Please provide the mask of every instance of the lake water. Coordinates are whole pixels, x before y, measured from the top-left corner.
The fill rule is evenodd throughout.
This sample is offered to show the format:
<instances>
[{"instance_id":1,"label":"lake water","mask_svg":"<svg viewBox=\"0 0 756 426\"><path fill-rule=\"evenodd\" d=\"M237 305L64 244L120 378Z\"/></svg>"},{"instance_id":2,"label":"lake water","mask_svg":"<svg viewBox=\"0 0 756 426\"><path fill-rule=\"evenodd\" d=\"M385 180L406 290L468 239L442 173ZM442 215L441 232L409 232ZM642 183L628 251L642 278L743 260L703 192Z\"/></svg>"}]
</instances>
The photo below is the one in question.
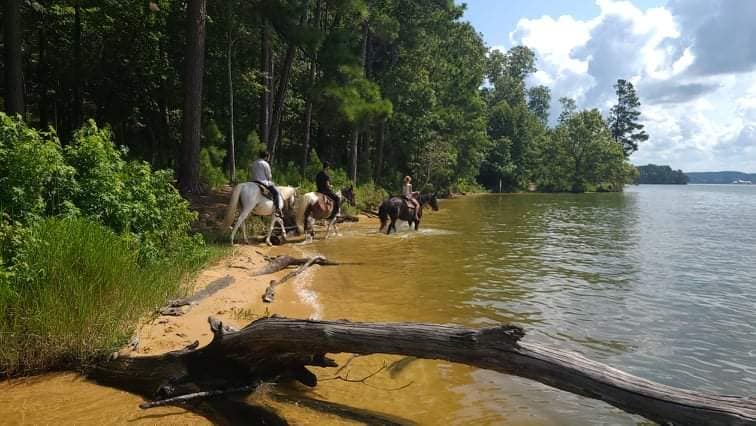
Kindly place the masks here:
<instances>
[{"instance_id":1,"label":"lake water","mask_svg":"<svg viewBox=\"0 0 756 426\"><path fill-rule=\"evenodd\" d=\"M343 236L299 247L308 253L321 253L334 260L363 264L315 268L291 283L303 301L313 305L318 318L363 321L418 321L481 327L506 322L521 324L528 333L524 339L575 352L645 378L673 386L725 394L756 396L756 186L634 186L619 194L515 194L472 196L442 201L439 212L426 213L420 232L408 231L404 225L396 235L378 234L372 222L342 227ZM279 387L276 392L290 398L309 397L377 412L426 424L514 424L531 425L636 424L644 421L603 403L562 392L528 380L451 363L379 355L354 358L340 354L341 376L355 381L382 370L360 384L334 378L334 368L316 371L321 381L314 390L298 386ZM56 410L64 422L93 421L120 423L131 417L139 398L119 392L111 413L94 388L91 395L65 394L64 388L76 378L54 376L44 386L59 384L61 401L25 396L19 385L17 404L34 402L36 410ZM294 424L335 424L344 418L288 403L265 400ZM145 415L141 421L192 423L201 419L194 417Z\"/></svg>"},{"instance_id":2,"label":"lake water","mask_svg":"<svg viewBox=\"0 0 756 426\"><path fill-rule=\"evenodd\" d=\"M311 252L321 252L332 259L365 262L361 265L318 270L316 281L298 285L321 305L321 317L371 321L407 321L451 323L477 327L512 321L525 327L528 340L570 350L637 375L672 386L733 395L756 395L756 186L689 186L637 186L618 194L516 194L473 196L443 201L439 212L428 213L418 233L406 229L388 237L362 225L349 228L342 237L313 245ZM425 423L634 424L641 420L600 403L506 375L436 361L417 361L378 387L324 381L316 393L327 399L386 412ZM412 382L410 387L397 391L385 390Z\"/></svg>"}]
</instances>

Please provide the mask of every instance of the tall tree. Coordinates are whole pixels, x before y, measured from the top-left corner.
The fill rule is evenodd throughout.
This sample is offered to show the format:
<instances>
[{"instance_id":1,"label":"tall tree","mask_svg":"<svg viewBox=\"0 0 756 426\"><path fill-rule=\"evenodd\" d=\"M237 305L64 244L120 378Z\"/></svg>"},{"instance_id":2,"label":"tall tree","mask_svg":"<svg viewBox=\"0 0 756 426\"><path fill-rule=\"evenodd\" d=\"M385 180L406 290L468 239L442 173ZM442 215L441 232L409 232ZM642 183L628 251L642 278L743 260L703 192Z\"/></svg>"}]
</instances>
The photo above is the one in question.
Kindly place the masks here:
<instances>
[{"instance_id":1,"label":"tall tree","mask_svg":"<svg viewBox=\"0 0 756 426\"><path fill-rule=\"evenodd\" d=\"M74 8L74 30L73 34L74 46L74 80L73 84L74 94L74 121L73 126L78 127L83 121L83 109L82 84L82 59L81 55L82 49L82 32L81 9L81 1L76 1Z\"/></svg>"},{"instance_id":2,"label":"tall tree","mask_svg":"<svg viewBox=\"0 0 756 426\"><path fill-rule=\"evenodd\" d=\"M528 102L528 109L540 119L543 124L548 124L549 109L551 98L550 88L540 85L531 88L527 90Z\"/></svg>"},{"instance_id":3,"label":"tall tree","mask_svg":"<svg viewBox=\"0 0 756 426\"><path fill-rule=\"evenodd\" d=\"M558 144L562 145L565 155L564 159L567 163L567 169L571 169L570 178L570 188L563 188L576 192L585 192L590 186L594 186L604 183L620 185L624 183L625 172L624 167L625 163L621 148L611 141L611 135L606 123L598 110L594 109L578 112L573 115L558 129L555 136Z\"/></svg>"},{"instance_id":4,"label":"tall tree","mask_svg":"<svg viewBox=\"0 0 756 426\"><path fill-rule=\"evenodd\" d=\"M21 48L22 39L21 30L21 17L20 8L21 0L5 0L4 26L5 62L5 73L7 93L6 98L6 111L10 114L24 114L24 108L23 73L22 65Z\"/></svg>"},{"instance_id":5,"label":"tall tree","mask_svg":"<svg viewBox=\"0 0 756 426\"><path fill-rule=\"evenodd\" d=\"M621 79L620 78L614 86L618 99L617 104L611 108L609 122L613 138L621 145L626 157L637 151L639 143L645 141L649 138L648 134L643 130L644 126L639 123L640 113L639 108L641 104L631 82Z\"/></svg>"},{"instance_id":6,"label":"tall tree","mask_svg":"<svg viewBox=\"0 0 756 426\"><path fill-rule=\"evenodd\" d=\"M260 58L261 56L260 67L260 71L263 78L262 90L260 96L260 117L259 122L261 143L268 148L269 144L271 117L271 112L273 85L273 65L271 44L270 40L271 36L266 17L261 17L261 35L260 39L261 47Z\"/></svg>"},{"instance_id":7,"label":"tall tree","mask_svg":"<svg viewBox=\"0 0 756 426\"><path fill-rule=\"evenodd\" d=\"M227 23L226 34L227 40L227 49L226 53L227 61L227 76L228 84L229 106L229 150L228 154L229 158L229 176L232 183L236 183L236 146L234 124L234 90L233 85L232 62L233 47L235 42L234 31L234 2L228 1L226 5L226 15Z\"/></svg>"},{"instance_id":8,"label":"tall tree","mask_svg":"<svg viewBox=\"0 0 756 426\"><path fill-rule=\"evenodd\" d=\"M199 164L202 110L202 97L205 49L206 0L189 0L187 6L187 41L185 53L183 129L182 160L180 167L179 182L183 191L189 193L197 193L201 191L200 183Z\"/></svg>"},{"instance_id":9,"label":"tall tree","mask_svg":"<svg viewBox=\"0 0 756 426\"><path fill-rule=\"evenodd\" d=\"M560 124L564 123L575 114L577 110L577 106L575 100L571 98L567 97L562 97L559 99L561 110L558 120L559 125Z\"/></svg>"}]
</instances>

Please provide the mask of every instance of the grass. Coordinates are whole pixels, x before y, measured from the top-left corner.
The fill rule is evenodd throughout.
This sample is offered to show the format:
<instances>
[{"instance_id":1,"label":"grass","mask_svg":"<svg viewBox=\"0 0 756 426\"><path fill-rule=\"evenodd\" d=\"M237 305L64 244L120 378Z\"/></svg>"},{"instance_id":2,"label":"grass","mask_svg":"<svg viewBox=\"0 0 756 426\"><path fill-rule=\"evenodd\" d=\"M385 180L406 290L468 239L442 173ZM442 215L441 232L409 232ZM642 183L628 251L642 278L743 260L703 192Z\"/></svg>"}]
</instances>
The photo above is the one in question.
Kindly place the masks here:
<instances>
[{"instance_id":1,"label":"grass","mask_svg":"<svg viewBox=\"0 0 756 426\"><path fill-rule=\"evenodd\" d=\"M85 219L45 219L33 226L29 240L25 244L22 262L9 281L11 291L0 293L0 375L28 374L52 369L80 367L122 345L127 340L142 317L183 291L182 284L187 282L187 277L211 261L225 254L227 249L209 247L184 253L172 253L170 262L144 267L138 263L138 248L135 243L116 234L103 226Z\"/></svg>"}]
</instances>

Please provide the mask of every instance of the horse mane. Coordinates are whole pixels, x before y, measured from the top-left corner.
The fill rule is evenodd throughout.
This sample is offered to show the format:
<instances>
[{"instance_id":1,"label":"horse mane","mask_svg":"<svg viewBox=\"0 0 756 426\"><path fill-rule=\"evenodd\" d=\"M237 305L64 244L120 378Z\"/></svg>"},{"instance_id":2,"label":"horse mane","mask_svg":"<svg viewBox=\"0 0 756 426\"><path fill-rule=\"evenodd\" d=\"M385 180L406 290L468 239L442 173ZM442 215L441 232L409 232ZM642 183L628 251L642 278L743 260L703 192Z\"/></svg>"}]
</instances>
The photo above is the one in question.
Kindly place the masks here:
<instances>
[{"instance_id":1,"label":"horse mane","mask_svg":"<svg viewBox=\"0 0 756 426\"><path fill-rule=\"evenodd\" d=\"M417 200L422 204L429 202L434 198L434 194L430 193L422 193L418 195Z\"/></svg>"}]
</instances>

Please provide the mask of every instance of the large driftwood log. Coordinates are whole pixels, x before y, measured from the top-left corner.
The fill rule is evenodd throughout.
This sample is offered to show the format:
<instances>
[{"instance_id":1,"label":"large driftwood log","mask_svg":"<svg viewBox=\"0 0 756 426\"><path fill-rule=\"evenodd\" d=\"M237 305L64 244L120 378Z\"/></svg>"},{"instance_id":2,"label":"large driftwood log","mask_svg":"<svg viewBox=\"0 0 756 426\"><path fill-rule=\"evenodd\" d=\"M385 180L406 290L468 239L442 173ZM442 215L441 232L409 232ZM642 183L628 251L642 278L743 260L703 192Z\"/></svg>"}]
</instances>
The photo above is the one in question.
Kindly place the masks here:
<instances>
[{"instance_id":1,"label":"large driftwood log","mask_svg":"<svg viewBox=\"0 0 756 426\"><path fill-rule=\"evenodd\" d=\"M271 317L255 321L239 331L229 330L217 321L211 321L214 338L208 346L198 349L190 347L185 350L158 356L114 359L95 366L89 372L90 377L102 383L160 399L202 391L231 389L289 376L313 387L317 379L304 366L336 366L333 361L325 357L325 353L397 354L456 362L528 378L562 390L604 401L629 413L635 413L663 424L698 425L756 425L756 399L714 395L674 388L634 376L576 354L519 341L524 334L520 327L507 325L479 330L430 324L394 323L354 323L346 321L312 321Z\"/></svg>"}]
</instances>

